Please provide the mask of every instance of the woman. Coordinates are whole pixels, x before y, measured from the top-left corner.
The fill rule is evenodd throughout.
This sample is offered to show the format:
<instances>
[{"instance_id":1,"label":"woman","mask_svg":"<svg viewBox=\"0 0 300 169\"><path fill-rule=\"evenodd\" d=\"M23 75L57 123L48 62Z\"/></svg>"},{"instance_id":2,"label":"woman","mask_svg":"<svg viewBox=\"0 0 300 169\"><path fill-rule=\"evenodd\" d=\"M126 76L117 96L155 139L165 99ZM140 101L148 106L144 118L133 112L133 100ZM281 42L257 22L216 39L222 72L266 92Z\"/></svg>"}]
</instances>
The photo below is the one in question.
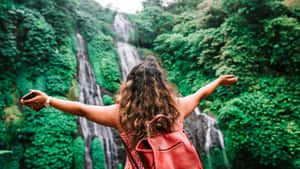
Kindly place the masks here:
<instances>
[{"instance_id":1,"label":"woman","mask_svg":"<svg viewBox=\"0 0 300 169\"><path fill-rule=\"evenodd\" d=\"M209 84L201 88L193 94L183 97L177 97L176 93L166 81L165 77L156 65L152 63L143 63L134 67L128 75L126 80L121 84L117 99L116 100L116 104L108 106L104 106L88 105L74 101L67 101L47 96L45 93L37 90L30 90L38 96L28 100L21 99L21 103L31 108L36 111L48 104L57 109L70 114L84 117L99 124L116 128L121 133L121 137L124 137L124 133L130 133L133 139L130 139L130 145L136 145L137 141L143 138L154 135L150 128L150 123L154 116L158 114L165 114L171 119L172 125L177 120L181 125L186 117L192 113L201 100L206 98L220 85L230 85L236 82L239 78L234 78L234 75L227 75L221 76ZM164 121L158 121L156 125L164 128L165 124ZM127 163L127 167L130 168L129 163Z\"/></svg>"}]
</instances>

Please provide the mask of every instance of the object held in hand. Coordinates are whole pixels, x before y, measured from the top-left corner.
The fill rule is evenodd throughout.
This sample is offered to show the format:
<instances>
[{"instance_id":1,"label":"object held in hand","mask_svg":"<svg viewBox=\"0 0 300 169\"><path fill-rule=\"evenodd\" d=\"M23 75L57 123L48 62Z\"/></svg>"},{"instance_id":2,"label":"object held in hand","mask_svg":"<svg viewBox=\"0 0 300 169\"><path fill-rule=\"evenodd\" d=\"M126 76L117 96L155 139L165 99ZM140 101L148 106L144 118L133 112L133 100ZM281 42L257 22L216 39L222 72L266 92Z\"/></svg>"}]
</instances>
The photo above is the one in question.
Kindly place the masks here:
<instances>
[{"instance_id":1,"label":"object held in hand","mask_svg":"<svg viewBox=\"0 0 300 169\"><path fill-rule=\"evenodd\" d=\"M22 97L23 100L28 100L36 96L36 94L32 92L29 93Z\"/></svg>"},{"instance_id":2,"label":"object held in hand","mask_svg":"<svg viewBox=\"0 0 300 169\"><path fill-rule=\"evenodd\" d=\"M37 112L38 112L42 109L44 108L44 106L36 109L34 110Z\"/></svg>"},{"instance_id":3,"label":"object held in hand","mask_svg":"<svg viewBox=\"0 0 300 169\"><path fill-rule=\"evenodd\" d=\"M36 95L37 97L37 94L33 92L31 92L22 97L23 100L28 100L34 98ZM44 108L46 106L44 105L41 107L33 109L35 108L31 108L37 112Z\"/></svg>"}]
</instances>

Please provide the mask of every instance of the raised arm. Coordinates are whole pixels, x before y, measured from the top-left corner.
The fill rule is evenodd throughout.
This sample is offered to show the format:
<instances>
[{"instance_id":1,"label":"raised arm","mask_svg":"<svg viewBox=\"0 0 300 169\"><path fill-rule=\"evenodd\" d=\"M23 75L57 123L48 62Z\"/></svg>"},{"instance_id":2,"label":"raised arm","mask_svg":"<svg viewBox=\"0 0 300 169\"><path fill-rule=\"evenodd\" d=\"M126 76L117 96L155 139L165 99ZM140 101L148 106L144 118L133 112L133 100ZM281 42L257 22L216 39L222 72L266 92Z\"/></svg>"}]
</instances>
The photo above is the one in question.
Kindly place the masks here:
<instances>
[{"instance_id":1,"label":"raised arm","mask_svg":"<svg viewBox=\"0 0 300 169\"><path fill-rule=\"evenodd\" d=\"M192 94L187 96L178 98L178 107L181 114L181 115L180 119L182 120L192 113L197 106L200 102L201 101L206 98L220 85L230 85L234 83L238 80L238 78L234 78L234 75L223 75L216 79L212 82L205 86L199 89L199 90Z\"/></svg>"},{"instance_id":2,"label":"raised arm","mask_svg":"<svg viewBox=\"0 0 300 169\"><path fill-rule=\"evenodd\" d=\"M38 95L33 98L28 100L25 100L21 99L21 103L36 111L40 108L43 108L46 101L48 97L50 97L50 105L55 108L69 114L86 117L88 119L103 125L112 127L119 128L118 115L118 107L117 105L105 106L87 105L76 101L69 101L60 99L48 96L45 93L38 90L31 90L31 92L33 92L37 94Z\"/></svg>"}]
</instances>

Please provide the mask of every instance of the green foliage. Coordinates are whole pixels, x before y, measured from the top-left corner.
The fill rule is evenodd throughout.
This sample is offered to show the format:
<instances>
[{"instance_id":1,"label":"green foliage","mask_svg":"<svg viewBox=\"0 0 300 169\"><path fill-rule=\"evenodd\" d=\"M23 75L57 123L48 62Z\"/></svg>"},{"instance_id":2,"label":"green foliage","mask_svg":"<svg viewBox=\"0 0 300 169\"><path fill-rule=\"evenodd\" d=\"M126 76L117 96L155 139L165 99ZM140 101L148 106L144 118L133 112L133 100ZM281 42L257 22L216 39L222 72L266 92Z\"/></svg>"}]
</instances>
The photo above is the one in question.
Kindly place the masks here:
<instances>
[{"instance_id":1,"label":"green foliage","mask_svg":"<svg viewBox=\"0 0 300 169\"><path fill-rule=\"evenodd\" d=\"M219 27L224 21L227 16L226 12L223 9L216 1L206 0L204 0L196 6L200 10L194 11L186 10L177 15L176 14L175 21L176 25L174 25L173 30L173 32L180 33L186 36L187 35L191 33L195 32L200 29L204 29L213 28Z\"/></svg>"},{"instance_id":2,"label":"green foliage","mask_svg":"<svg viewBox=\"0 0 300 169\"><path fill-rule=\"evenodd\" d=\"M109 26L113 21L115 16L116 12L109 9L103 8L96 2L92 0L80 0L79 10L76 12L77 26L79 29L80 27L79 31L88 42L92 40L94 36L96 36L101 32L108 36L114 36L114 34L111 30Z\"/></svg>"},{"instance_id":3,"label":"green foliage","mask_svg":"<svg viewBox=\"0 0 300 169\"><path fill-rule=\"evenodd\" d=\"M97 20L100 20L108 24L112 24L114 20L115 15L117 12L108 8L103 8L98 2L91 0L79 0L80 4L80 11L84 11L91 15L91 16Z\"/></svg>"},{"instance_id":4,"label":"green foliage","mask_svg":"<svg viewBox=\"0 0 300 169\"><path fill-rule=\"evenodd\" d=\"M173 32L175 33L179 33L185 36L196 31L198 26L198 20L196 20L197 17L195 13L193 12L185 12L180 15L176 15L175 18L175 23L176 23L172 29Z\"/></svg>"},{"instance_id":5,"label":"green foliage","mask_svg":"<svg viewBox=\"0 0 300 169\"><path fill-rule=\"evenodd\" d=\"M23 119L21 118L22 116L17 106L18 94L14 84L14 80L16 79L16 73L21 63L19 55L20 51L17 42L18 35L16 32L17 29L16 24L16 19L19 18L18 12L13 8L13 4L10 2L0 3L0 20L1 24L0 31L0 41L1 39L0 48L0 91L0 117L1 115L0 124L0 149L9 150L10 153L0 154L0 163L2 168L9 169L15 169L19 168L19 162L22 157L23 151L22 146L18 137L18 133L22 124Z\"/></svg>"},{"instance_id":6,"label":"green foliage","mask_svg":"<svg viewBox=\"0 0 300 169\"><path fill-rule=\"evenodd\" d=\"M176 14L182 13L188 11L190 12L191 11L195 10L200 2L204 1L202 0L180 0L178 1L176 2L178 3L174 3L170 5L167 7L168 11L169 11Z\"/></svg>"},{"instance_id":7,"label":"green foliage","mask_svg":"<svg viewBox=\"0 0 300 169\"><path fill-rule=\"evenodd\" d=\"M299 42L300 36L300 25L296 18L287 17L283 16L268 21L266 22L265 31L266 34L269 39L266 43L268 44L267 55L271 56L270 57L270 66L274 67L280 71L285 70L285 72L295 72L300 73L299 69L300 61L300 40Z\"/></svg>"},{"instance_id":8,"label":"green foliage","mask_svg":"<svg viewBox=\"0 0 300 169\"><path fill-rule=\"evenodd\" d=\"M70 144L73 140L72 135L75 131L76 127L75 117L61 116L55 125L53 124L57 117L46 116L46 115L55 113L42 110L45 114L35 113L26 107L21 114L17 105L19 98L28 92L30 88L38 89L47 92L47 94L59 94L64 95L69 88L71 79L75 73L76 65L75 58L72 52L72 40L64 35L70 35L72 31L70 25L62 20L57 20L63 17L62 13L58 11L48 11L47 15L44 11L38 11L44 4L40 4L41 6L34 6L34 4L27 3L27 5L37 9L32 9L21 7L16 9L12 9L8 16L4 15L4 17L14 17L3 21L8 27L0 31L0 37L4 39L2 40L9 43L3 45L3 55L8 57L1 58L5 64L1 65L3 72L0 76L4 77L1 90L3 98L1 98L1 111L4 107L5 114L1 113L5 119L1 122L1 131L5 131L3 142L1 142L1 147L11 148L13 152L12 156L7 156L5 160L8 168L18 168L22 157L25 165L24 168L45 168L48 164L48 168L69 168L72 164L72 156ZM16 98L12 100L8 94L12 92L14 82L18 92ZM54 13L57 22L49 23L47 19L54 17ZM61 126L60 131L50 131L57 129L58 124ZM20 142L24 143L25 151L23 149L23 145L19 145ZM44 2L46 6L53 4ZM10 31L17 33L13 34L9 34ZM15 146L19 147L15 151Z\"/></svg>"},{"instance_id":9,"label":"green foliage","mask_svg":"<svg viewBox=\"0 0 300 169\"><path fill-rule=\"evenodd\" d=\"M115 50L112 38L101 33L99 33L89 42L87 46L90 60L90 62L92 65L95 75L96 80L99 85L103 86L110 91L116 92L119 87L121 79L120 71L118 61L118 56L116 51Z\"/></svg>"},{"instance_id":10,"label":"green foliage","mask_svg":"<svg viewBox=\"0 0 300 169\"><path fill-rule=\"evenodd\" d=\"M64 45L57 49L57 42L55 38L55 32L52 27L52 26L47 23L43 16L41 16L39 12L33 10L27 9L18 9L17 11L19 15L23 15L24 20L20 23L22 27L19 34L20 38L24 40L18 44L22 50L22 57L18 60L22 62L17 65L16 75L18 80L22 83L23 80L28 81L32 81L38 83L43 83L45 77L46 77L47 85L48 86L40 84L41 89L45 89L49 90L49 94L57 94L59 93L63 95L66 93L70 86L70 82L72 78L75 74L76 65L76 61L74 55L71 50L72 42L71 38L64 38ZM28 89L28 85L21 85L18 87ZM21 94L25 94L28 90L21 89ZM52 86L58 84L61 86Z\"/></svg>"},{"instance_id":11,"label":"green foliage","mask_svg":"<svg viewBox=\"0 0 300 169\"><path fill-rule=\"evenodd\" d=\"M24 157L26 157L24 161L26 168L70 168L72 165L73 151L73 147L72 145L73 139L72 135L76 132L76 117L59 111L53 108L45 108L38 112L34 112L26 107L23 113L26 117L24 127L22 130L23 136L24 141L26 141Z\"/></svg>"},{"instance_id":12,"label":"green foliage","mask_svg":"<svg viewBox=\"0 0 300 169\"><path fill-rule=\"evenodd\" d=\"M22 53L23 57L24 60L22 64L26 67L27 72L31 73L33 77L37 77L39 75L47 71L47 66L45 66L49 61L51 57L55 57L55 51L54 49L55 45L54 32L51 26L45 20L43 16L39 15L39 13L30 12L29 10L25 10L26 12L26 16L24 17L28 18L25 20L24 27L29 24L28 23L33 21L35 23L30 26L32 27L28 27L28 32L26 32L23 49L24 49ZM30 66L35 64L35 67ZM34 15L38 15L35 18Z\"/></svg>"},{"instance_id":13,"label":"green foliage","mask_svg":"<svg viewBox=\"0 0 300 169\"><path fill-rule=\"evenodd\" d=\"M74 163L75 169L84 169L84 164L85 150L85 146L83 138L79 136L75 140L74 138L73 145Z\"/></svg>"},{"instance_id":14,"label":"green foliage","mask_svg":"<svg viewBox=\"0 0 300 169\"><path fill-rule=\"evenodd\" d=\"M113 91L118 88L120 80L120 73L118 67L118 61L116 53L114 49L111 36L114 36L109 27L113 20L116 12L103 8L97 3L93 1L79 0L63 0L57 1L33 0L21 1L18 0L14 1L0 2L0 19L1 23L0 32L0 68L1 72L0 77L0 115L2 118L0 121L0 149L5 149L14 151L12 155L7 154L0 158L1 163L6 161L4 168L20 168L19 164L24 164L23 168L73 168L73 135L76 131L76 117L57 111L52 108L44 109L39 112L34 112L27 107L18 106L20 97L29 92L29 89L37 89L43 91L52 96L66 96L73 100L77 100L79 93L77 84L74 77L76 74L76 61L74 53L77 51L77 43L74 30L78 29L88 41L91 41L95 35L99 35L105 39L100 47L93 46L96 54L101 54L101 75L105 81L107 88ZM17 155L14 150L14 146L19 146L22 141L25 150L19 151ZM80 165L75 166L83 168L83 161ZM100 51L108 46L106 51ZM84 143L79 146L84 147ZM77 157L82 157L84 153Z\"/></svg>"},{"instance_id":15,"label":"green foliage","mask_svg":"<svg viewBox=\"0 0 300 169\"><path fill-rule=\"evenodd\" d=\"M114 101L112 97L108 95L104 95L103 97L103 101L104 105L110 105L114 104Z\"/></svg>"},{"instance_id":16,"label":"green foliage","mask_svg":"<svg viewBox=\"0 0 300 169\"><path fill-rule=\"evenodd\" d=\"M285 38L288 42L284 43L292 45L282 46L275 54L275 44L282 43L281 39L279 43L278 37L282 38L286 37L279 35L275 39L271 38L269 34L273 31L279 30L273 26L267 29L270 23L263 20L266 24L248 23L244 17L233 12L219 27L213 28L204 25L211 25L208 18L205 23L190 13L186 12L179 15L182 21L178 20L176 25L173 28L173 32L159 35L154 42L154 49L162 59L164 67L168 69L168 79L177 84L180 92L184 95L194 92L209 80L212 81L214 77L223 74L234 74L238 77L243 77L234 86L218 88L207 100L201 103L204 107L210 106L207 111L214 111L215 114L224 101L248 90L244 86L253 86L256 82L252 77L265 72L271 72L277 75L284 74L287 72L299 73L298 69L293 67L297 65L299 58L297 42L294 38L298 37L298 24L293 18L281 17L290 31L286 28L280 32L285 35L294 41L289 41ZM220 3L206 8L199 12L201 17L202 13L207 14L207 10L216 8L220 11ZM193 26L188 30L181 26L199 22L194 26L202 29L195 31ZM264 5L265 8L278 15L278 12L274 12L270 5ZM277 65L270 61L274 57L280 60ZM210 100L215 100L215 104L208 104ZM191 14L195 19L188 18ZM292 66L283 66L284 63ZM282 71L282 69L290 69L287 71ZM222 100L216 99L220 97L224 98ZM297 63L292 65L292 60ZM223 18L228 16L219 15ZM293 35L288 32L294 32Z\"/></svg>"},{"instance_id":17,"label":"green foliage","mask_svg":"<svg viewBox=\"0 0 300 169\"><path fill-rule=\"evenodd\" d=\"M226 145L233 151L229 153L237 154L244 159L255 159L260 166L270 166L278 168L296 168L293 163L296 159L299 152L296 145L299 144L297 131L299 131L299 120L296 120L299 116L300 109L299 104L300 100L299 95L300 90L298 81L300 79L295 77L291 78L280 77L276 78L261 78L255 89L252 93L244 93L237 97L225 103L225 106L220 109L220 114L218 118L219 124L221 128L231 140L231 144ZM240 166L234 166L238 168Z\"/></svg>"},{"instance_id":18,"label":"green foliage","mask_svg":"<svg viewBox=\"0 0 300 169\"><path fill-rule=\"evenodd\" d=\"M208 154L202 153L201 156L201 161L203 165L203 168L208 169L223 169L230 168L229 164L225 164L227 163L224 158L224 156L225 150L221 150L220 148L215 148Z\"/></svg>"},{"instance_id":19,"label":"green foliage","mask_svg":"<svg viewBox=\"0 0 300 169\"><path fill-rule=\"evenodd\" d=\"M59 54L54 58L51 59L48 64L53 69L49 69L46 73L47 84L46 85L48 92L49 95L57 94L61 95L65 95L69 90L71 86L71 79L72 81L74 74L75 76L75 57L73 54L69 53L67 54ZM70 51L71 53L71 49L69 49Z\"/></svg>"},{"instance_id":20,"label":"green foliage","mask_svg":"<svg viewBox=\"0 0 300 169\"><path fill-rule=\"evenodd\" d=\"M159 7L161 6L161 0L146 0L141 3L143 3L143 7L145 8L151 6L152 7L156 7L154 6Z\"/></svg>"},{"instance_id":21,"label":"green foliage","mask_svg":"<svg viewBox=\"0 0 300 169\"><path fill-rule=\"evenodd\" d=\"M164 12L161 8L157 7L146 7L137 17L133 18L133 21L135 25L135 36L137 43L143 46L151 47L154 39L158 35L171 29L174 23L174 19L172 15L168 12Z\"/></svg>"},{"instance_id":22,"label":"green foliage","mask_svg":"<svg viewBox=\"0 0 300 169\"><path fill-rule=\"evenodd\" d=\"M1 40L0 47L0 72L1 70L0 77L0 115L3 115L3 109L11 104L11 96L10 96L14 89L13 86L13 81L16 77L17 65L21 65L18 57L19 52L16 41L17 38L15 33L16 29L15 22L16 15L16 11L11 8L12 4L8 2L0 4L0 20L1 24L0 31L0 42ZM2 124L2 118L0 122Z\"/></svg>"},{"instance_id":23,"label":"green foliage","mask_svg":"<svg viewBox=\"0 0 300 169\"><path fill-rule=\"evenodd\" d=\"M100 141L99 138L94 138L92 142L91 153L93 164L94 169L105 169L105 157L104 150Z\"/></svg>"},{"instance_id":24,"label":"green foliage","mask_svg":"<svg viewBox=\"0 0 300 169\"><path fill-rule=\"evenodd\" d=\"M18 143L18 144L13 145L11 151L7 151L3 150L0 151L0 157L1 169L19 169L20 167L20 162L23 156L23 152L24 150L22 144Z\"/></svg>"}]
</instances>

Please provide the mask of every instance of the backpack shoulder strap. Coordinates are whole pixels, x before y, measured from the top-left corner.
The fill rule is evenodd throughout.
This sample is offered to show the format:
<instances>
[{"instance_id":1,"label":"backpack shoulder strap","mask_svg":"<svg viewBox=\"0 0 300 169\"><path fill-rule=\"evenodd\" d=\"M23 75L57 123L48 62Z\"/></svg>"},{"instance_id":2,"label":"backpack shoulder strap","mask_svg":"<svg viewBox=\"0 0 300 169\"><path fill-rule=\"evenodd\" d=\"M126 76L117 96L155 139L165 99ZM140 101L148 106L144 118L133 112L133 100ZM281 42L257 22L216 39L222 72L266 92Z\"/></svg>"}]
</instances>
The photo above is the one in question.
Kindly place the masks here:
<instances>
[{"instance_id":1,"label":"backpack shoulder strap","mask_svg":"<svg viewBox=\"0 0 300 169\"><path fill-rule=\"evenodd\" d=\"M134 150L136 149L129 148L130 143L129 141L129 137L128 133L122 133L121 138L122 141L127 155L130 163L133 169L144 169L144 166L143 168L141 161L140 163L140 159L136 151Z\"/></svg>"}]
</instances>

